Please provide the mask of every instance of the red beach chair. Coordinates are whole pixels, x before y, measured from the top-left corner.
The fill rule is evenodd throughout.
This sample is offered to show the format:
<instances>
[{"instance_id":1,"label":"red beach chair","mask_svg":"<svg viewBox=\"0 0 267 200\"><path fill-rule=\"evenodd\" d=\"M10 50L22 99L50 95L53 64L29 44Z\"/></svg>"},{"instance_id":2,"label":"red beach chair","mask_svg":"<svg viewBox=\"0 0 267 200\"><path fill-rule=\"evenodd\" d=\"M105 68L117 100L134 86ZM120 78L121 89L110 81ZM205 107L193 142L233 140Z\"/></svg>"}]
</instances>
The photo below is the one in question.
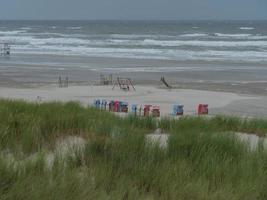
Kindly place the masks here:
<instances>
[{"instance_id":1,"label":"red beach chair","mask_svg":"<svg viewBox=\"0 0 267 200\"><path fill-rule=\"evenodd\" d=\"M119 101L115 101L114 103L113 112L119 112L120 106L120 102Z\"/></svg>"},{"instance_id":2,"label":"red beach chair","mask_svg":"<svg viewBox=\"0 0 267 200\"><path fill-rule=\"evenodd\" d=\"M208 104L199 104L198 109L198 115L203 115L208 114Z\"/></svg>"},{"instance_id":3,"label":"red beach chair","mask_svg":"<svg viewBox=\"0 0 267 200\"><path fill-rule=\"evenodd\" d=\"M144 105L144 115L145 117L149 116L150 112L150 107L151 109L152 105Z\"/></svg>"}]
</instances>

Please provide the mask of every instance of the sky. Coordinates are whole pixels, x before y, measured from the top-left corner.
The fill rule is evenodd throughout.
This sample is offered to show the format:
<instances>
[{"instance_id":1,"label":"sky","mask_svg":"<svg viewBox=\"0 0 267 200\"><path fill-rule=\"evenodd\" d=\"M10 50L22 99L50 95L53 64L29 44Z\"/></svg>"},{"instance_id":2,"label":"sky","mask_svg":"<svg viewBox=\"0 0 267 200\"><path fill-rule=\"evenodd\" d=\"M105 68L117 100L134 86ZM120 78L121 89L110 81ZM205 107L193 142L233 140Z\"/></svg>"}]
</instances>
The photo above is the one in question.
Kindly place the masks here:
<instances>
[{"instance_id":1,"label":"sky","mask_svg":"<svg viewBox=\"0 0 267 200\"><path fill-rule=\"evenodd\" d=\"M46 19L50 20L54 19L61 20L67 19L74 20L140 20L200 20L204 19L211 20L267 20L267 0L0 0L0 19L31 19L35 20Z\"/></svg>"}]
</instances>

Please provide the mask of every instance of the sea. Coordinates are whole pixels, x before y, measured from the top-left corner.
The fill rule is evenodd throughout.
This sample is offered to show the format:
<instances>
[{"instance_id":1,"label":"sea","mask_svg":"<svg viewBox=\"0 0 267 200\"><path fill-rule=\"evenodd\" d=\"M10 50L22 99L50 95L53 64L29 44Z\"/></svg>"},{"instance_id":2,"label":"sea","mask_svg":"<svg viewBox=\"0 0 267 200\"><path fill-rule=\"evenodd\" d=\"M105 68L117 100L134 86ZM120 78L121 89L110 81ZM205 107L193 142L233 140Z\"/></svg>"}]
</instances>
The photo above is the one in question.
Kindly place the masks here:
<instances>
[{"instance_id":1,"label":"sea","mask_svg":"<svg viewBox=\"0 0 267 200\"><path fill-rule=\"evenodd\" d=\"M161 60L182 62L207 63L215 62L254 66L267 66L267 21L16 21L0 21L0 43L5 42L11 44L11 51L12 55L41 55L89 57L122 58L145 60Z\"/></svg>"}]
</instances>

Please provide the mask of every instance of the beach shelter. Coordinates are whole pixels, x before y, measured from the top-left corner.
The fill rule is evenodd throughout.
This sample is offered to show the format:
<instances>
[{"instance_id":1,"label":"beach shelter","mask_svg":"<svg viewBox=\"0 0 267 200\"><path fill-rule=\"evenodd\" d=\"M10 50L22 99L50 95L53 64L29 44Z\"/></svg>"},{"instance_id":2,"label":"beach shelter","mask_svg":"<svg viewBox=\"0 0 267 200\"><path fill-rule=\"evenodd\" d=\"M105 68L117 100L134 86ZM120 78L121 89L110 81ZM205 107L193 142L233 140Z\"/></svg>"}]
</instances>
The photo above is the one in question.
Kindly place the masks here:
<instances>
[{"instance_id":1,"label":"beach shelter","mask_svg":"<svg viewBox=\"0 0 267 200\"><path fill-rule=\"evenodd\" d=\"M198 115L208 114L209 110L208 109L208 104L199 104L198 107Z\"/></svg>"},{"instance_id":2,"label":"beach shelter","mask_svg":"<svg viewBox=\"0 0 267 200\"><path fill-rule=\"evenodd\" d=\"M118 101L114 101L114 106L112 111L115 112L119 112L120 106L120 102Z\"/></svg>"},{"instance_id":3,"label":"beach shelter","mask_svg":"<svg viewBox=\"0 0 267 200\"><path fill-rule=\"evenodd\" d=\"M184 105L174 105L173 108L173 113L171 113L175 116L182 115L184 114Z\"/></svg>"},{"instance_id":4,"label":"beach shelter","mask_svg":"<svg viewBox=\"0 0 267 200\"><path fill-rule=\"evenodd\" d=\"M108 104L109 108L109 111L112 112L113 112L114 108L114 101L111 100Z\"/></svg>"},{"instance_id":5,"label":"beach shelter","mask_svg":"<svg viewBox=\"0 0 267 200\"><path fill-rule=\"evenodd\" d=\"M126 102L120 102L120 112L128 113L128 103Z\"/></svg>"},{"instance_id":6,"label":"beach shelter","mask_svg":"<svg viewBox=\"0 0 267 200\"><path fill-rule=\"evenodd\" d=\"M102 100L101 103L101 109L106 110L107 106L107 101L106 100Z\"/></svg>"},{"instance_id":7,"label":"beach shelter","mask_svg":"<svg viewBox=\"0 0 267 200\"><path fill-rule=\"evenodd\" d=\"M98 100L94 100L94 105L96 108L100 108L101 104L101 100L97 99Z\"/></svg>"},{"instance_id":8,"label":"beach shelter","mask_svg":"<svg viewBox=\"0 0 267 200\"><path fill-rule=\"evenodd\" d=\"M132 104L131 111L134 115L137 115L137 108L138 110L137 106L138 107L135 103L133 106Z\"/></svg>"},{"instance_id":9,"label":"beach shelter","mask_svg":"<svg viewBox=\"0 0 267 200\"><path fill-rule=\"evenodd\" d=\"M158 106L152 106L152 116L155 117L160 117L160 107Z\"/></svg>"},{"instance_id":10,"label":"beach shelter","mask_svg":"<svg viewBox=\"0 0 267 200\"><path fill-rule=\"evenodd\" d=\"M151 105L144 105L144 114L145 118L147 116L149 116L151 107L153 106Z\"/></svg>"}]
</instances>

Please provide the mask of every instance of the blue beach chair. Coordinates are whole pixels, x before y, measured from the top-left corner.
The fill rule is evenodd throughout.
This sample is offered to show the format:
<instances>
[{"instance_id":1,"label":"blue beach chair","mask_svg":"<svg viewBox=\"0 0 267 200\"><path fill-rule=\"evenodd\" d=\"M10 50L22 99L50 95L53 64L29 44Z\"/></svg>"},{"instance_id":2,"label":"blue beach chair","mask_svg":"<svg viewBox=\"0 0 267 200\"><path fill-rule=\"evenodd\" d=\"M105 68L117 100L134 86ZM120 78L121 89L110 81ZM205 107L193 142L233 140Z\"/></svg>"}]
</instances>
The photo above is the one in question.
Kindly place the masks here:
<instances>
[{"instance_id":1,"label":"blue beach chair","mask_svg":"<svg viewBox=\"0 0 267 200\"><path fill-rule=\"evenodd\" d=\"M102 110L106 110L107 106L107 101L106 100L102 100L101 103L101 108Z\"/></svg>"},{"instance_id":2,"label":"blue beach chair","mask_svg":"<svg viewBox=\"0 0 267 200\"><path fill-rule=\"evenodd\" d=\"M94 100L94 106L99 109L100 109L101 105L101 100L97 99L98 100Z\"/></svg>"},{"instance_id":3,"label":"blue beach chair","mask_svg":"<svg viewBox=\"0 0 267 200\"><path fill-rule=\"evenodd\" d=\"M128 103L126 102L120 102L120 112L128 113Z\"/></svg>"},{"instance_id":4,"label":"blue beach chair","mask_svg":"<svg viewBox=\"0 0 267 200\"><path fill-rule=\"evenodd\" d=\"M134 115L137 115L138 106L135 104L133 106L132 104L131 111Z\"/></svg>"},{"instance_id":5,"label":"blue beach chair","mask_svg":"<svg viewBox=\"0 0 267 200\"><path fill-rule=\"evenodd\" d=\"M184 105L174 105L173 107L173 111L172 115L176 116L181 115L185 114L184 113Z\"/></svg>"}]
</instances>

